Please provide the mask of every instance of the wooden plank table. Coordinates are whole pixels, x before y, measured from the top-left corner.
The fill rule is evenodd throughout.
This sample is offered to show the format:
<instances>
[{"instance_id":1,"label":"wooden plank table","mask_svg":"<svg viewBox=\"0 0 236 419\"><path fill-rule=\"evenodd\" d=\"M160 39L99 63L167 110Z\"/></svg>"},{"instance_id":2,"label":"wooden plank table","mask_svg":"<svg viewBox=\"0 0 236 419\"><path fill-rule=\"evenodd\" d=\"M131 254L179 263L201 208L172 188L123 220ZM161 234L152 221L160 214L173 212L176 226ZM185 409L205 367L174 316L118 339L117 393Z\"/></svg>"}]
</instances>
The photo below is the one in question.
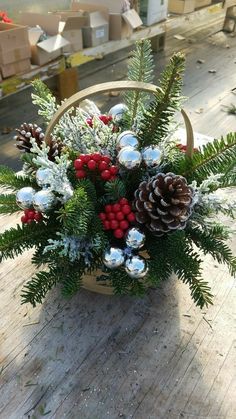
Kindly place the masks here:
<instances>
[{"instance_id":1,"label":"wooden plank table","mask_svg":"<svg viewBox=\"0 0 236 419\"><path fill-rule=\"evenodd\" d=\"M58 288L49 293L43 305L33 308L29 305L20 306L20 295L23 284L34 274L35 269L30 262L31 252L26 252L18 258L3 262L0 266L1 331L0 338L0 418L18 419L23 418L34 419L43 417L77 419L145 419L205 418L212 419L236 419L235 393L236 389L236 352L235 335L236 293L235 280L230 276L225 267L219 266L209 257L204 258L204 275L212 287L214 306L201 310L195 306L191 299L188 287L173 277L156 290L150 290L143 299L99 295L83 290L70 300L62 299ZM0 217L0 231L15 225L20 220L20 214ZM197 144L203 144L210 138L196 134ZM236 200L236 190L230 190L231 198ZM236 238L230 244L236 252ZM179 130L178 136L183 138L183 131ZM224 196L228 195L230 191L223 191Z\"/></svg>"}]
</instances>

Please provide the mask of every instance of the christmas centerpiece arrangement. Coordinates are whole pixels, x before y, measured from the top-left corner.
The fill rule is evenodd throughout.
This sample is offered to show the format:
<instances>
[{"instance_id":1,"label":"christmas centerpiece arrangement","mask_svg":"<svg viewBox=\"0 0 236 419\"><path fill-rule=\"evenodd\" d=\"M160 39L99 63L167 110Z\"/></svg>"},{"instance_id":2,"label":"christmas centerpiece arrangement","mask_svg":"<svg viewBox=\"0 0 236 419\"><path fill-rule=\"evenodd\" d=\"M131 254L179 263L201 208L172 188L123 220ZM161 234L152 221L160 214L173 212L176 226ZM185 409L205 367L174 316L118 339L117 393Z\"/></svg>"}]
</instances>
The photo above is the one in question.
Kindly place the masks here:
<instances>
[{"instance_id":1,"label":"christmas centerpiece arrangement","mask_svg":"<svg viewBox=\"0 0 236 419\"><path fill-rule=\"evenodd\" d=\"M158 87L152 84L154 68L149 41L141 41L137 45L129 64L128 81L109 83L94 86L76 94L59 106L48 88L37 79L34 83L33 103L39 106L39 113L45 120L45 132L35 124L23 123L17 131L15 140L23 161L23 169L20 175L5 167L0 167L0 210L2 214L19 213L19 224L0 235L0 259L13 258L29 248L34 248L32 262L39 268L32 279L24 287L22 293L22 303L41 303L47 292L58 284L65 296L70 296L83 287L104 293L143 295L147 288L155 287L173 273L190 287L192 298L199 307L213 303L209 286L202 277L201 256L209 253L217 262L226 264L233 276L236 272L236 260L227 244L230 233L229 229L218 220L218 212L232 216L236 204L222 200L216 189L234 186L236 181L236 132L199 148L194 148L191 123L182 109L187 133L187 145L176 144L172 133L176 129L175 112L181 109L181 91L185 60L183 55L178 53L173 56L161 76ZM123 90L122 102L103 114L89 98L93 93L106 92L110 90Z\"/></svg>"}]
</instances>

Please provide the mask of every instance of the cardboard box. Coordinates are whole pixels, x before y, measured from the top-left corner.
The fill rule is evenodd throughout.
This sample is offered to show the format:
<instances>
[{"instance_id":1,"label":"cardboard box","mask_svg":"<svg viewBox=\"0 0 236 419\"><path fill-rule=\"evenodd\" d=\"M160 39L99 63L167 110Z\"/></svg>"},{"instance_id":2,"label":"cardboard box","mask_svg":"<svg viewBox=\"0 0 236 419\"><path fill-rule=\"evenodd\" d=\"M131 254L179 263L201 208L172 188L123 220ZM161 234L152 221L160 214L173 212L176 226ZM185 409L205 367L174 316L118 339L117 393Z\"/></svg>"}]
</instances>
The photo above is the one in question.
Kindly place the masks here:
<instances>
[{"instance_id":1,"label":"cardboard box","mask_svg":"<svg viewBox=\"0 0 236 419\"><path fill-rule=\"evenodd\" d=\"M4 23L0 22L0 64L6 65L11 63L29 58L31 54L27 31L27 27L24 27L19 25Z\"/></svg>"},{"instance_id":2,"label":"cardboard box","mask_svg":"<svg viewBox=\"0 0 236 419\"><path fill-rule=\"evenodd\" d=\"M59 15L48 14L26 13L22 13L20 18L21 22L23 22L29 26L34 26L29 28L28 33L29 40L31 47L32 60L32 64L40 65L41 66L59 57L62 53L62 48L70 44L68 40L67 40L59 34L58 35L59 26L61 19ZM39 42L40 37L42 34L44 30L49 36L46 40ZM40 28L35 26L39 25Z\"/></svg>"},{"instance_id":3,"label":"cardboard box","mask_svg":"<svg viewBox=\"0 0 236 419\"><path fill-rule=\"evenodd\" d=\"M3 78L9 77L14 75L30 71L31 67L30 59L28 58L23 60L22 60L4 65L0 63L0 67Z\"/></svg>"},{"instance_id":4,"label":"cardboard box","mask_svg":"<svg viewBox=\"0 0 236 419\"><path fill-rule=\"evenodd\" d=\"M202 8L200 7L205 7L211 4L212 1L210 0L195 0L195 9Z\"/></svg>"},{"instance_id":5,"label":"cardboard box","mask_svg":"<svg viewBox=\"0 0 236 419\"><path fill-rule=\"evenodd\" d=\"M170 13L183 14L190 13L194 11L195 7L195 0L169 0L168 8Z\"/></svg>"},{"instance_id":6,"label":"cardboard box","mask_svg":"<svg viewBox=\"0 0 236 419\"><path fill-rule=\"evenodd\" d=\"M142 25L142 21L137 13L133 8L125 13L121 14L110 14L109 19L109 39L112 40L120 40L125 38L129 38L132 34L134 30Z\"/></svg>"},{"instance_id":7,"label":"cardboard box","mask_svg":"<svg viewBox=\"0 0 236 419\"><path fill-rule=\"evenodd\" d=\"M168 11L168 0L140 0L140 16L144 24L148 26L152 25L161 21L166 20Z\"/></svg>"}]
</instances>

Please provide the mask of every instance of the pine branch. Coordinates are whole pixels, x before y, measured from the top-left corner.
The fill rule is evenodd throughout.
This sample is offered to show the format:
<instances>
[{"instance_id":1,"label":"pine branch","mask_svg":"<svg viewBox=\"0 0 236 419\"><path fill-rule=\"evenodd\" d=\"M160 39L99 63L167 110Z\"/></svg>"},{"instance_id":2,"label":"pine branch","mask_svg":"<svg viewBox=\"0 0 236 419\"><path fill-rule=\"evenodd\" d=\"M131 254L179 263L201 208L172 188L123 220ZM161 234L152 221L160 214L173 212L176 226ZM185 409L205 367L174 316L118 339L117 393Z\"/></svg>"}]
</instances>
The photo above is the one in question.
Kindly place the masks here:
<instances>
[{"instance_id":1,"label":"pine branch","mask_svg":"<svg viewBox=\"0 0 236 419\"><path fill-rule=\"evenodd\" d=\"M222 263L227 265L232 276L236 276L236 257L234 257L231 250L224 241L228 238L228 234L224 227L225 226L214 225L211 229L205 230L205 228L188 226L186 233L193 242L202 250L205 255L210 254L218 263Z\"/></svg>"},{"instance_id":2,"label":"pine branch","mask_svg":"<svg viewBox=\"0 0 236 419\"><path fill-rule=\"evenodd\" d=\"M131 58L128 65L128 75L127 73L128 80L150 83L153 81L153 74L154 66L152 53L151 44L150 40L146 40L137 41L136 47L132 54ZM144 111L145 102L148 100L149 96L148 94L136 91L137 92L128 92L124 94L125 102L129 109L129 113L127 116L128 125L131 129L135 121L136 115Z\"/></svg>"},{"instance_id":3,"label":"pine branch","mask_svg":"<svg viewBox=\"0 0 236 419\"><path fill-rule=\"evenodd\" d=\"M13 170L9 168L4 166L0 166L0 186L1 186L5 188L9 188L13 190L18 190L24 187L29 186L35 186L35 184L31 182L32 181L28 178L24 176L17 175Z\"/></svg>"},{"instance_id":4,"label":"pine branch","mask_svg":"<svg viewBox=\"0 0 236 419\"><path fill-rule=\"evenodd\" d=\"M31 280L27 282L22 291L21 297L22 299L22 304L31 303L35 307L37 303L41 303L45 297L48 291L52 289L59 281L60 277L57 270L50 269L48 272L41 271L35 274L35 275Z\"/></svg>"},{"instance_id":5,"label":"pine branch","mask_svg":"<svg viewBox=\"0 0 236 419\"><path fill-rule=\"evenodd\" d=\"M124 184L120 179L116 179L116 180L108 182L105 183L104 190L105 188L104 202L109 203L114 203L118 201L121 198L126 196L126 188Z\"/></svg>"},{"instance_id":6,"label":"pine branch","mask_svg":"<svg viewBox=\"0 0 236 419\"><path fill-rule=\"evenodd\" d=\"M169 124L174 114L180 107L181 98L182 78L184 70L185 60L184 56L180 53L178 53L173 55L168 66L166 68L162 74L160 82L160 90L157 90L154 102L152 102L149 109L144 114L143 121L141 122L140 135L140 148L153 144L159 144L167 134L169 129Z\"/></svg>"},{"instance_id":7,"label":"pine branch","mask_svg":"<svg viewBox=\"0 0 236 419\"><path fill-rule=\"evenodd\" d=\"M221 173L228 173L228 181L231 186L231 180L235 181L235 176L230 180L230 175L229 171L233 169L236 165L236 133L229 133L224 139L223 137L219 140L216 139L212 142L205 145L200 149L198 153L194 153L192 160L186 159L186 161L181 168L181 164L178 169L178 173L180 173L184 176L190 181L192 180L196 180L200 183L211 175Z\"/></svg>"},{"instance_id":8,"label":"pine branch","mask_svg":"<svg viewBox=\"0 0 236 419\"><path fill-rule=\"evenodd\" d=\"M32 82L33 89L34 91L32 94L32 103L38 106L39 107L38 114L42 116L47 123L51 120L54 114L58 108L55 97L52 94L49 88L39 79L37 79Z\"/></svg>"},{"instance_id":9,"label":"pine branch","mask_svg":"<svg viewBox=\"0 0 236 419\"><path fill-rule=\"evenodd\" d=\"M12 213L21 211L19 207L16 203L16 195L14 194L1 194L0 197L0 214L12 214Z\"/></svg>"}]
</instances>

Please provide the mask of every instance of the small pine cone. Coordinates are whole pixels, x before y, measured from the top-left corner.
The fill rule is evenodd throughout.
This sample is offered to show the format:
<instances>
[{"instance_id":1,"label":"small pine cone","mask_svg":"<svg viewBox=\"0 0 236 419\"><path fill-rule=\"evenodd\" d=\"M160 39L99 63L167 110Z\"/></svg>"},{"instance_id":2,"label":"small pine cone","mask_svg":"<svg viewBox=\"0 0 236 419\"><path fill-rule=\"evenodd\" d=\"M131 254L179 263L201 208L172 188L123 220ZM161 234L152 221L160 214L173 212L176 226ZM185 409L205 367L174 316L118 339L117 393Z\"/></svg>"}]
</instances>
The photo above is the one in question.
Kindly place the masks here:
<instances>
[{"instance_id":1,"label":"small pine cone","mask_svg":"<svg viewBox=\"0 0 236 419\"><path fill-rule=\"evenodd\" d=\"M187 221L191 214L194 203L193 199L194 193L193 189L188 185L186 180L184 177L170 173L165 174L160 173L148 181L142 181L135 193L135 199L134 203L136 210L136 218L137 222L143 224L156 236L161 236L166 233L179 229L184 229Z\"/></svg>"},{"instance_id":2,"label":"small pine cone","mask_svg":"<svg viewBox=\"0 0 236 419\"><path fill-rule=\"evenodd\" d=\"M35 124L31 124L23 123L20 128L15 130L19 133L13 139L19 143L15 146L23 152L30 152L32 147L31 140L33 137L36 141L37 145L41 148L45 135L42 130L39 126ZM62 147L61 141L53 137L51 137L47 145L49 146L49 150L48 154L49 160L54 161L56 156L60 156L61 151Z\"/></svg>"}]
</instances>

